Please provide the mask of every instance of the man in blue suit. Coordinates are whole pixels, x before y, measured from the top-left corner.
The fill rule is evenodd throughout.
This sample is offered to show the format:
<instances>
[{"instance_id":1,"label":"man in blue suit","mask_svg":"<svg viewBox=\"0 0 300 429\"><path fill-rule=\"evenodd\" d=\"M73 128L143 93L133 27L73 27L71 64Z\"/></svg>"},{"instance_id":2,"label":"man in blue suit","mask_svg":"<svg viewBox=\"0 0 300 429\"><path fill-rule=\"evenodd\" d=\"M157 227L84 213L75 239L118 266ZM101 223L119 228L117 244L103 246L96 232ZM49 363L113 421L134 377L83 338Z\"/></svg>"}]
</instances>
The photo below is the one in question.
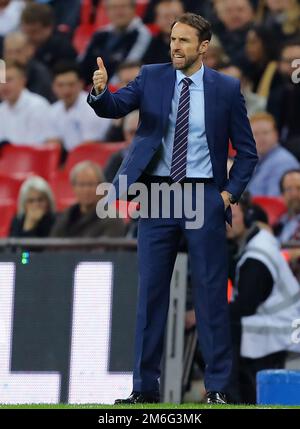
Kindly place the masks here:
<instances>
[{"instance_id":1,"label":"man in blue suit","mask_svg":"<svg viewBox=\"0 0 300 429\"><path fill-rule=\"evenodd\" d=\"M196 186L203 183L204 224L198 229L187 229L185 215L178 219L172 212L169 218L164 217L139 219L138 237L139 287L133 379L133 391L129 397L114 403L134 403L159 402L159 387L160 365L169 300L169 287L180 238L183 233L188 247L191 266L193 292L200 348L206 364L205 381L208 403L226 403L225 395L231 372L231 345L227 308L227 261L225 221L231 224L231 211L230 204L238 201L251 176L257 161L257 154L239 83L236 79L221 74L203 65L202 60L211 38L211 25L199 15L186 13L173 24L170 43L172 63L144 66L136 79L112 95L107 88L107 73L100 57L97 61L98 68L93 77L94 87L87 100L99 117L119 118L138 108L140 112L140 122L135 138L113 182L118 191L120 175L126 175L128 186L140 180L148 186L154 183L181 184L184 196L186 183L192 185L192 204L196 203ZM228 143L230 139L237 153L228 178L227 169Z\"/></svg>"}]
</instances>

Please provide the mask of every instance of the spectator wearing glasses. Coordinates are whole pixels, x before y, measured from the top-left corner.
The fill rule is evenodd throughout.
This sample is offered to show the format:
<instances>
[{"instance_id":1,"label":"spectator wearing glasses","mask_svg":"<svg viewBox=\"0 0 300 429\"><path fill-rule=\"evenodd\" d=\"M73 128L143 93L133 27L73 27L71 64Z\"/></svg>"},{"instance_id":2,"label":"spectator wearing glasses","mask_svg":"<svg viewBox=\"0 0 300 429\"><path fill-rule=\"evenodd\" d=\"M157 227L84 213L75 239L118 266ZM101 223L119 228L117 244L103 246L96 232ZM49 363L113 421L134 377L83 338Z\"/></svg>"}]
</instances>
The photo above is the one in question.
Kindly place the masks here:
<instances>
[{"instance_id":1,"label":"spectator wearing glasses","mask_svg":"<svg viewBox=\"0 0 300 429\"><path fill-rule=\"evenodd\" d=\"M122 219L107 218L101 219L97 216L96 209L97 204L101 197L96 194L97 186L105 181L104 175L102 170L97 164L90 161L82 161L74 166L70 173L70 179L77 202L77 203L66 209L58 218L51 232L52 237L70 238L71 237L88 237L93 238L102 236L111 237L117 237L124 236L125 232L125 226Z\"/></svg>"},{"instance_id":2,"label":"spectator wearing glasses","mask_svg":"<svg viewBox=\"0 0 300 429\"><path fill-rule=\"evenodd\" d=\"M34 176L27 179L22 185L19 193L18 202L18 210L17 215L13 218L10 229L10 237L29 238L40 238L48 236L55 221L55 204L53 195L50 187L44 179L38 176Z\"/></svg>"}]
</instances>

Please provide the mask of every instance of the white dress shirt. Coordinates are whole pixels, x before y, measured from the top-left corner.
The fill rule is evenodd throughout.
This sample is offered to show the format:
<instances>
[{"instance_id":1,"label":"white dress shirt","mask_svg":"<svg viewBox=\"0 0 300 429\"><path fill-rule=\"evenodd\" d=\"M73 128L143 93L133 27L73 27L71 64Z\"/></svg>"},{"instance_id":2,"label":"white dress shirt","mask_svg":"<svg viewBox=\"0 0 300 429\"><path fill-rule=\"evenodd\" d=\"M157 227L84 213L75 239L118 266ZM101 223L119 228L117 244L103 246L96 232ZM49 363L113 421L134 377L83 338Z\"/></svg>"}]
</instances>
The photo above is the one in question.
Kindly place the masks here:
<instances>
[{"instance_id":1,"label":"white dress shirt","mask_svg":"<svg viewBox=\"0 0 300 429\"><path fill-rule=\"evenodd\" d=\"M26 89L21 92L19 99L14 105L10 105L7 101L3 101L0 105L0 141L8 141L13 144L18 145L24 145L37 146L44 143L47 135L46 132L48 128L49 112L50 107L49 103L45 98Z\"/></svg>"},{"instance_id":2,"label":"white dress shirt","mask_svg":"<svg viewBox=\"0 0 300 429\"><path fill-rule=\"evenodd\" d=\"M50 107L50 129L48 135L48 139L58 139L62 141L65 148L68 151L85 142L90 141L99 141L103 140L108 129L111 123L111 119L99 118L86 102L88 93L82 91L74 104L69 108L67 110L63 101L58 101Z\"/></svg>"},{"instance_id":3,"label":"white dress shirt","mask_svg":"<svg viewBox=\"0 0 300 429\"><path fill-rule=\"evenodd\" d=\"M12 0L6 7L0 10L0 35L3 36L10 32L17 30L19 26L21 14L23 9L25 6L25 2L21 0Z\"/></svg>"}]
</instances>

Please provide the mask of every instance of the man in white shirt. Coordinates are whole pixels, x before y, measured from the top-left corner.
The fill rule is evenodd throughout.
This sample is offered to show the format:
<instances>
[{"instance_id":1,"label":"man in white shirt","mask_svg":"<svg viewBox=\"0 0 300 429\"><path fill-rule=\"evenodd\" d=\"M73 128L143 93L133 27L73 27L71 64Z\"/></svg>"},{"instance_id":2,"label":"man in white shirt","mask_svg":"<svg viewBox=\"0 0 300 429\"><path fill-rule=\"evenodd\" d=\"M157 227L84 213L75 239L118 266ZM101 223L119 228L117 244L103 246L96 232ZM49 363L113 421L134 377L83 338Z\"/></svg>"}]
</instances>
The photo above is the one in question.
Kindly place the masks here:
<instances>
[{"instance_id":1,"label":"man in white shirt","mask_svg":"<svg viewBox=\"0 0 300 429\"><path fill-rule=\"evenodd\" d=\"M35 146L42 145L46 139L46 130L48 129L49 111L49 103L45 98L26 89L26 72L25 67L16 62L8 61L6 64L6 83L0 83L0 97L3 101L0 105L0 142L6 141L12 144L19 145L26 145Z\"/></svg>"},{"instance_id":2,"label":"man in white shirt","mask_svg":"<svg viewBox=\"0 0 300 429\"><path fill-rule=\"evenodd\" d=\"M72 62L65 62L58 63L54 70L53 90L58 100L50 108L50 128L48 137L48 141L54 142L62 145L65 150L69 151L81 144L97 141L102 141L111 123L111 119L99 119L93 111L89 107L86 101L88 94L83 89L83 84L78 66Z\"/></svg>"}]
</instances>

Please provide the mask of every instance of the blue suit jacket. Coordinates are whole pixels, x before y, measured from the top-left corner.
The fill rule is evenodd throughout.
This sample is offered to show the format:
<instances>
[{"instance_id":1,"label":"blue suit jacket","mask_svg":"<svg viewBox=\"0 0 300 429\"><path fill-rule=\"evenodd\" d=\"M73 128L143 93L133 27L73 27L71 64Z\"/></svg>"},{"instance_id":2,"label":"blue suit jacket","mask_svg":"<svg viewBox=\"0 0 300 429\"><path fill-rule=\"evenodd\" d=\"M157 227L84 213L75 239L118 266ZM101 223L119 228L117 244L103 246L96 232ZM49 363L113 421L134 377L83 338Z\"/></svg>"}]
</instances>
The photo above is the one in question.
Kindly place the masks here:
<instances>
[{"instance_id":1,"label":"blue suit jacket","mask_svg":"<svg viewBox=\"0 0 300 429\"><path fill-rule=\"evenodd\" d=\"M244 100L240 90L240 85L238 80L219 73L205 66L204 73L205 127L212 165L214 178L220 191L226 190L234 195L238 200L249 181L258 159L254 140L247 115ZM168 122L176 77L176 73L172 63L143 66L138 77L123 88L112 94L107 89L98 100L92 100L90 96L87 100L98 116L108 118L119 118L138 108L140 112L140 121L135 137L125 158L113 182L118 191L118 178L120 174L127 175L128 186L137 181L161 144ZM228 146L229 138L237 152L234 163L227 178L227 168Z\"/></svg>"}]
</instances>

